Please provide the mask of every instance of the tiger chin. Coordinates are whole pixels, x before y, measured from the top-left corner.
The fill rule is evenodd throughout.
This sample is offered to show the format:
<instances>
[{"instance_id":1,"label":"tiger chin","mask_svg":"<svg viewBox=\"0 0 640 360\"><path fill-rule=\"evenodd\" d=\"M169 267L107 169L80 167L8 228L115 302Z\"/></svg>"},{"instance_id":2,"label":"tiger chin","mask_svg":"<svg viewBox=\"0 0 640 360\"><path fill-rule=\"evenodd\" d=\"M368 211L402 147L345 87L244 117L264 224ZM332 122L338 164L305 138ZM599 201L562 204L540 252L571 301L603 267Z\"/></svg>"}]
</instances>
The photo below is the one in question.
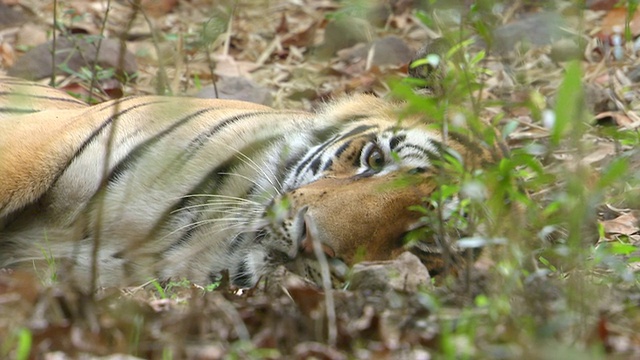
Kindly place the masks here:
<instances>
[{"instance_id":1,"label":"tiger chin","mask_svg":"<svg viewBox=\"0 0 640 360\"><path fill-rule=\"evenodd\" d=\"M367 95L355 95L330 103L316 113L283 110L237 101L151 96L131 97L88 106L58 90L11 78L1 78L0 83L0 197L0 267L22 267L51 272L51 262L66 266L79 284L89 284L94 257L99 286L116 286L143 283L151 279L167 280L186 278L201 284L217 281L225 270L234 285L249 288L281 264L292 264L306 276L317 278L317 255L350 265L359 260L388 260L407 250L403 239L408 232L424 225L420 212L411 209L429 197L437 188L438 163L445 151L461 157L465 167L477 168L492 160L489 145L449 139L444 145L441 134L428 127L419 116L400 116L401 107ZM438 272L444 264L439 248L429 238L418 251L429 271Z\"/></svg>"}]
</instances>

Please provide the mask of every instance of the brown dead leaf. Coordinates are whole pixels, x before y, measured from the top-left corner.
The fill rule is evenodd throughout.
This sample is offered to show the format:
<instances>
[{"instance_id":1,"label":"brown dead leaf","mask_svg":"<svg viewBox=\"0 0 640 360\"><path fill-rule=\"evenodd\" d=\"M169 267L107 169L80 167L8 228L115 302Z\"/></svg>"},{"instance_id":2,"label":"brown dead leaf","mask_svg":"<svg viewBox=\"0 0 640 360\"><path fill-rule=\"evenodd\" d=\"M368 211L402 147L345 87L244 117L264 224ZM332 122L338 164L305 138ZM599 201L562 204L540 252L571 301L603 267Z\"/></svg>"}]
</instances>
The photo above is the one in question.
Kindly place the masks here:
<instances>
[{"instance_id":1,"label":"brown dead leaf","mask_svg":"<svg viewBox=\"0 0 640 360\"><path fill-rule=\"evenodd\" d=\"M141 5L142 9L148 14L154 17L159 17L168 13L172 11L177 4L179 0L142 0Z\"/></svg>"},{"instance_id":2,"label":"brown dead leaf","mask_svg":"<svg viewBox=\"0 0 640 360\"><path fill-rule=\"evenodd\" d=\"M614 34L624 34L625 26L627 20L628 12L627 8L622 7L612 9L607 13L602 21L599 37L606 38ZM633 37L640 35L640 12L636 11L633 15L629 24L630 30Z\"/></svg>"},{"instance_id":3,"label":"brown dead leaf","mask_svg":"<svg viewBox=\"0 0 640 360\"><path fill-rule=\"evenodd\" d=\"M90 89L89 85L81 81L70 81L59 87L60 89L72 94L86 102L93 103L106 101L112 99L117 99L123 96L122 84L116 79L106 79L98 80L95 84L95 89Z\"/></svg>"},{"instance_id":4,"label":"brown dead leaf","mask_svg":"<svg viewBox=\"0 0 640 360\"><path fill-rule=\"evenodd\" d=\"M609 111L607 112L603 112L595 116L595 121L600 124L604 124L608 122L612 122L616 125L623 127L631 128L635 122L626 115L626 114L620 111Z\"/></svg>"},{"instance_id":5,"label":"brown dead leaf","mask_svg":"<svg viewBox=\"0 0 640 360\"><path fill-rule=\"evenodd\" d=\"M284 34L289 32L289 28L287 18L285 13L283 12L281 15L280 21L279 25L275 28L276 33L280 34Z\"/></svg>"},{"instance_id":6,"label":"brown dead leaf","mask_svg":"<svg viewBox=\"0 0 640 360\"><path fill-rule=\"evenodd\" d=\"M299 308L301 312L307 316L310 316L317 311L318 311L325 298L322 292L315 287L307 283L300 281L292 281L289 279L288 283L285 285L288 292Z\"/></svg>"},{"instance_id":7,"label":"brown dead leaf","mask_svg":"<svg viewBox=\"0 0 640 360\"><path fill-rule=\"evenodd\" d=\"M616 154L616 145L612 142L608 142L600 141L595 144L595 149L591 151L585 156L580 160L583 165L597 165L602 161Z\"/></svg>"},{"instance_id":8,"label":"brown dead leaf","mask_svg":"<svg viewBox=\"0 0 640 360\"><path fill-rule=\"evenodd\" d=\"M304 342L306 343L301 343L295 346L294 351L294 359L305 359L334 360L338 360L347 359L348 357L337 350L324 344L315 342Z\"/></svg>"},{"instance_id":9,"label":"brown dead leaf","mask_svg":"<svg viewBox=\"0 0 640 360\"><path fill-rule=\"evenodd\" d=\"M606 234L617 235L626 235L628 236L640 232L640 211L630 211L630 212L623 214L618 217L614 219L601 221L603 227Z\"/></svg>"},{"instance_id":10,"label":"brown dead leaf","mask_svg":"<svg viewBox=\"0 0 640 360\"><path fill-rule=\"evenodd\" d=\"M0 44L0 67L4 67L4 68L13 66L15 62L16 55L14 50L10 43L3 42L1 43Z\"/></svg>"},{"instance_id":11,"label":"brown dead leaf","mask_svg":"<svg viewBox=\"0 0 640 360\"><path fill-rule=\"evenodd\" d=\"M234 77L241 77L250 78L250 72L256 70L259 66L253 62L243 61L236 61L233 57L226 55L218 55L214 57L216 62L214 73L219 76Z\"/></svg>"},{"instance_id":12,"label":"brown dead leaf","mask_svg":"<svg viewBox=\"0 0 640 360\"><path fill-rule=\"evenodd\" d=\"M13 298L8 294L12 294L16 295L15 300L23 304L31 304L35 302L38 296L39 289L37 280L32 273L20 271L10 271L0 270L0 296L2 297L2 301L0 301L0 306L6 306L8 301Z\"/></svg>"},{"instance_id":13,"label":"brown dead leaf","mask_svg":"<svg viewBox=\"0 0 640 360\"><path fill-rule=\"evenodd\" d=\"M620 0L588 0L585 2L585 6L589 9L598 11L599 10L609 10L620 4Z\"/></svg>"},{"instance_id":14,"label":"brown dead leaf","mask_svg":"<svg viewBox=\"0 0 640 360\"><path fill-rule=\"evenodd\" d=\"M310 22L309 26L302 30L294 33L288 33L284 35L281 41L282 45L287 47L291 46L304 47L311 47L314 43L316 31L319 23L315 21L311 23Z\"/></svg>"}]
</instances>

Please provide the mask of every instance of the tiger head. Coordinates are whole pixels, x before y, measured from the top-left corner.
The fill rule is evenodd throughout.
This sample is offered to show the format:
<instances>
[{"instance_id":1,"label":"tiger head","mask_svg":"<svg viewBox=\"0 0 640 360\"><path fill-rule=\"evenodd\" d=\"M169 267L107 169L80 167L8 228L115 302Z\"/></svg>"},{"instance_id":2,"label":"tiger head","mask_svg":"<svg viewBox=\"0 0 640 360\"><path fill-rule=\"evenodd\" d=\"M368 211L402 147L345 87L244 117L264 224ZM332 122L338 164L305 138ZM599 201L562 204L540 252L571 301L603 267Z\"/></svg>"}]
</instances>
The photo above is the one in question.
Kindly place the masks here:
<instances>
[{"instance_id":1,"label":"tiger head","mask_svg":"<svg viewBox=\"0 0 640 360\"><path fill-rule=\"evenodd\" d=\"M333 263L352 265L358 261L385 260L393 258L407 250L406 234L429 225L424 220L424 214L415 206L429 204L429 198L439 186L437 180L446 157L458 159L467 169L474 169L490 161L492 156L488 146L463 140L462 136L452 136L445 146L442 134L417 117L400 117L398 108L367 95L335 104L319 115L320 119L330 117L330 122L340 124L339 130L328 135L326 139L308 150L296 163L290 165L279 195L270 202L254 226L254 241L265 246L247 254L231 272L235 284L248 285L256 282L255 275L265 273L264 269L276 259L286 262L292 259L291 267L312 279L319 280L317 261L318 250ZM435 239L424 239L418 246L409 247L426 265L432 275L439 273L452 264L443 258L444 254L455 255L454 246ZM457 205L455 198L443 205L444 221Z\"/></svg>"}]
</instances>

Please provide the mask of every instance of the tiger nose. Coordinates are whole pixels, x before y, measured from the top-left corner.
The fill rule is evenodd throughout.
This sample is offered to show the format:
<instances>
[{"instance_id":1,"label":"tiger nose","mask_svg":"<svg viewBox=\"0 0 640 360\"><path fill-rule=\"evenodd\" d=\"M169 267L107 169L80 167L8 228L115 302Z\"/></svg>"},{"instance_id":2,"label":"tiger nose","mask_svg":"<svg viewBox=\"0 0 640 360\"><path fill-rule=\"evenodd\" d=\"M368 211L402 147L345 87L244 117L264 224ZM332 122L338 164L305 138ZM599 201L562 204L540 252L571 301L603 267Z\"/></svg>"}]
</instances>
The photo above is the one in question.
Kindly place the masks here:
<instances>
[{"instance_id":1,"label":"tiger nose","mask_svg":"<svg viewBox=\"0 0 640 360\"><path fill-rule=\"evenodd\" d=\"M331 258L335 257L335 251L327 244L320 241L320 237L318 233L318 228L311 213L308 210L308 206L304 206L298 213L296 217L303 220L299 222L301 227L298 232L299 236L298 241L300 253L306 256L316 256L314 246L319 246L319 248L326 256Z\"/></svg>"}]
</instances>

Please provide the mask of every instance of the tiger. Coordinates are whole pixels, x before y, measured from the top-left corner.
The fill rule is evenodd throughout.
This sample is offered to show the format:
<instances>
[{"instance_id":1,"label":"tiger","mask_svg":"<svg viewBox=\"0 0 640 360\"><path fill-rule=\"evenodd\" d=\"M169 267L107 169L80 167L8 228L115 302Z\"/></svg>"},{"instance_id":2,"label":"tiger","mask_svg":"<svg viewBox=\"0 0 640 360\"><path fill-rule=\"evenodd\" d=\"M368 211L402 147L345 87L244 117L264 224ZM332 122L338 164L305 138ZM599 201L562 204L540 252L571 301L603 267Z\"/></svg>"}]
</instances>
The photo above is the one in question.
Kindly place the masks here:
<instances>
[{"instance_id":1,"label":"tiger","mask_svg":"<svg viewBox=\"0 0 640 360\"><path fill-rule=\"evenodd\" d=\"M421 212L414 209L438 189L437 175L444 154L454 155L469 169L477 169L499 158L490 144L451 134L445 143L442 133L418 115L403 114L401 103L365 94L353 94L325 102L318 111L282 110L243 101L166 96L130 96L89 106L63 91L14 78L0 78L0 267L55 271L51 263L69 265L77 282L87 284L94 275L99 287L185 279L201 284L216 282L226 273L232 284L243 289L254 286L278 266L302 262L302 275L317 278L319 257L350 266L359 261L392 259L407 250L406 234L426 226ZM432 275L441 272L444 265L442 244L427 238L408 250L417 254Z\"/></svg>"}]
</instances>

